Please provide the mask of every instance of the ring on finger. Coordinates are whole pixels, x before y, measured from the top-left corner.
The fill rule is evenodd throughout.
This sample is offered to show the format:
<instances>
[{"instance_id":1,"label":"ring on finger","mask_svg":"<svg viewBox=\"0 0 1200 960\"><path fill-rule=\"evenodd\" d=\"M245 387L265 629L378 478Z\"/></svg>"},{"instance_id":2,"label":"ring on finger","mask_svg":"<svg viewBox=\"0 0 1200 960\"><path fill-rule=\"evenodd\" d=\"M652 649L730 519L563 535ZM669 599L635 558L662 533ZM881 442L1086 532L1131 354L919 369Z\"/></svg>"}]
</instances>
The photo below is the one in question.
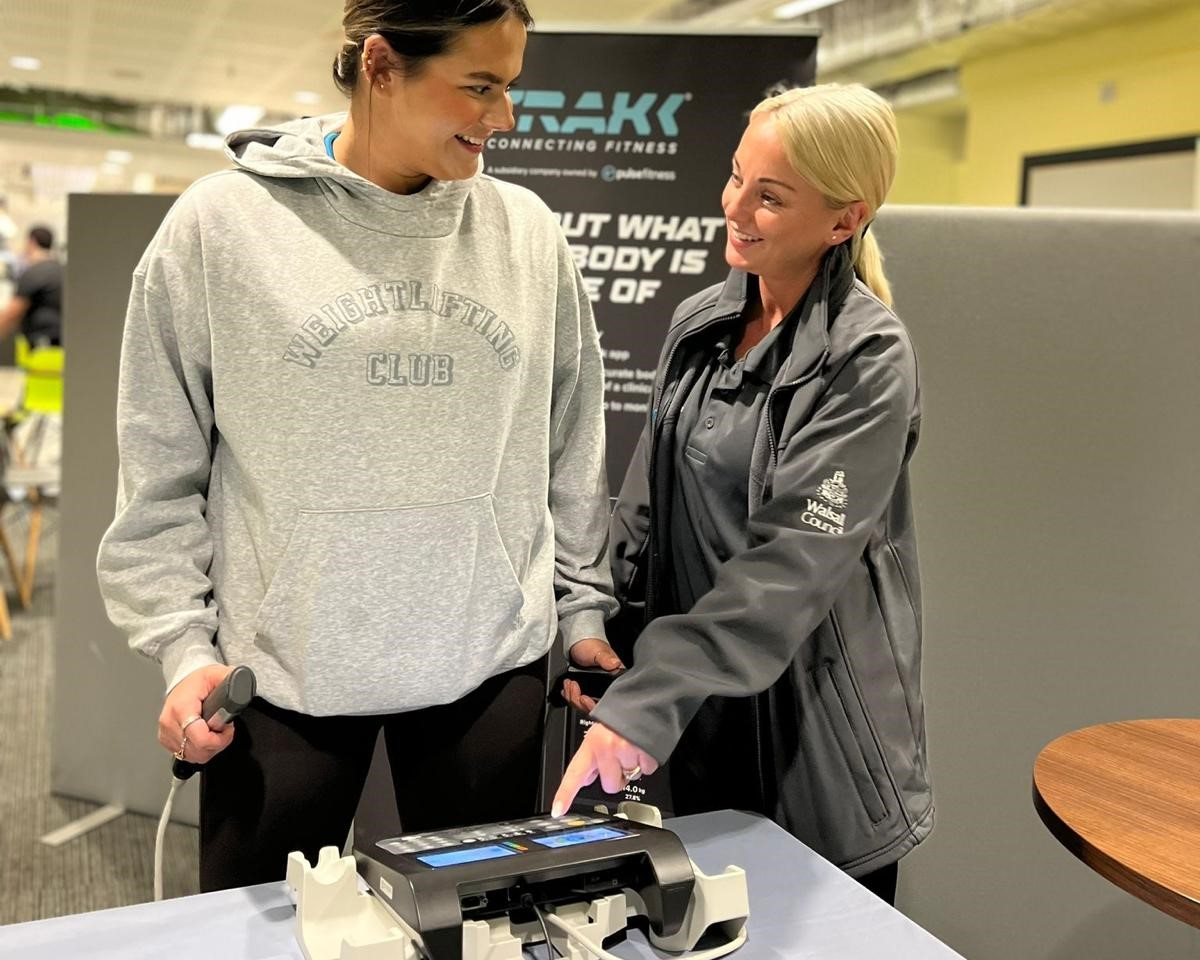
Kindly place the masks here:
<instances>
[{"instance_id":1,"label":"ring on finger","mask_svg":"<svg viewBox=\"0 0 1200 960\"><path fill-rule=\"evenodd\" d=\"M627 782L632 782L640 779L643 773L639 764L635 764L635 766L629 769L621 768L621 774Z\"/></svg>"},{"instance_id":2,"label":"ring on finger","mask_svg":"<svg viewBox=\"0 0 1200 960\"><path fill-rule=\"evenodd\" d=\"M193 723L203 719L201 716L192 714L183 720L180 726L181 732L186 735L187 728Z\"/></svg>"},{"instance_id":3,"label":"ring on finger","mask_svg":"<svg viewBox=\"0 0 1200 960\"><path fill-rule=\"evenodd\" d=\"M179 749L172 754L178 760L185 760L185 753L188 742L186 732L183 736Z\"/></svg>"}]
</instances>

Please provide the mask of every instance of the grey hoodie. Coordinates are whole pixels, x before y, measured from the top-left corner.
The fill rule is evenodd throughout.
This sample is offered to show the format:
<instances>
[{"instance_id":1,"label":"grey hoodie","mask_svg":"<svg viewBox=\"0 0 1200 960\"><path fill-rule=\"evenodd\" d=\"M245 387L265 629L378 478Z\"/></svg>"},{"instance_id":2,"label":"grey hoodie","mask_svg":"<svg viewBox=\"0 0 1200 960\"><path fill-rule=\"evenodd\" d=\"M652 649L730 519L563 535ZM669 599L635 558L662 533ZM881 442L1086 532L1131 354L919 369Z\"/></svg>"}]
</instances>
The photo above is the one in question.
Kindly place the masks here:
<instances>
[{"instance_id":1,"label":"grey hoodie","mask_svg":"<svg viewBox=\"0 0 1200 960\"><path fill-rule=\"evenodd\" d=\"M118 409L121 467L116 518L99 547L98 574L109 615L137 650L162 662L168 686L213 661L252 666L263 697L284 708L320 715L393 712L454 701L488 677L544 655L559 628L565 645L598 635L615 607L606 555L607 497L603 464L602 365L589 301L554 217L534 193L480 174L467 181L433 182L413 196L390 194L329 159L322 138L345 121L338 115L234 134L227 143L238 168L199 180L178 199L135 271L123 343Z\"/></svg>"}]
</instances>

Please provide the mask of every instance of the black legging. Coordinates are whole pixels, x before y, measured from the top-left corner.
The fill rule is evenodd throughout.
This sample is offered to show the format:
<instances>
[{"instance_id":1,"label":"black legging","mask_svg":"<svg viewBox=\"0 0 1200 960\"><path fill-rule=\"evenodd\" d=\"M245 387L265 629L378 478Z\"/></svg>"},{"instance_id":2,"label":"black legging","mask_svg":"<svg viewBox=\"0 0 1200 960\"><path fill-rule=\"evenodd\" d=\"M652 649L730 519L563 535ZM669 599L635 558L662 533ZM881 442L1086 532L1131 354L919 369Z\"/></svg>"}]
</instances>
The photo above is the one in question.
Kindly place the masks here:
<instances>
[{"instance_id":1,"label":"black legging","mask_svg":"<svg viewBox=\"0 0 1200 960\"><path fill-rule=\"evenodd\" d=\"M432 830L532 815L537 812L545 697L546 659L490 679L457 702L394 715L315 717L287 711L257 698L237 720L233 743L203 768L201 784L200 885L203 892L280 880L285 876L287 854L298 849L314 864L321 846L343 847L360 798L380 728L384 731L400 817L405 832Z\"/></svg>"}]
</instances>

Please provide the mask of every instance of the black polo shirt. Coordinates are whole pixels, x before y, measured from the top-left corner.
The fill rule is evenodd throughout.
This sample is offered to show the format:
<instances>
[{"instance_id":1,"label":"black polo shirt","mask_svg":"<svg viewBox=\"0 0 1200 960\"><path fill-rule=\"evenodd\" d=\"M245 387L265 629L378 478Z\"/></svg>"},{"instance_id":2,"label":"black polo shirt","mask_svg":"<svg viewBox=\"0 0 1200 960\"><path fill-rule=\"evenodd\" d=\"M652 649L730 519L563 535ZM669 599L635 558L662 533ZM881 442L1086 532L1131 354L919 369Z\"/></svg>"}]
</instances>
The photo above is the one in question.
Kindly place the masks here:
<instances>
[{"instance_id":1,"label":"black polo shirt","mask_svg":"<svg viewBox=\"0 0 1200 960\"><path fill-rule=\"evenodd\" d=\"M63 267L55 258L31 263L17 279L15 296L29 300L29 305L20 322L20 330L33 346L48 344L59 344L61 340L61 306L63 282Z\"/></svg>"},{"instance_id":2,"label":"black polo shirt","mask_svg":"<svg viewBox=\"0 0 1200 960\"><path fill-rule=\"evenodd\" d=\"M713 585L718 567L727 559L748 547L749 469L756 433L770 389L789 360L798 316L802 315L805 298L772 330L739 361L733 352L745 326L745 314L757 305L757 296L750 298L742 316L698 337L689 348L688 362L698 373L682 401L675 436L670 548L674 598L680 611L689 610ZM756 293L757 279L750 277L750 289Z\"/></svg>"}]
</instances>

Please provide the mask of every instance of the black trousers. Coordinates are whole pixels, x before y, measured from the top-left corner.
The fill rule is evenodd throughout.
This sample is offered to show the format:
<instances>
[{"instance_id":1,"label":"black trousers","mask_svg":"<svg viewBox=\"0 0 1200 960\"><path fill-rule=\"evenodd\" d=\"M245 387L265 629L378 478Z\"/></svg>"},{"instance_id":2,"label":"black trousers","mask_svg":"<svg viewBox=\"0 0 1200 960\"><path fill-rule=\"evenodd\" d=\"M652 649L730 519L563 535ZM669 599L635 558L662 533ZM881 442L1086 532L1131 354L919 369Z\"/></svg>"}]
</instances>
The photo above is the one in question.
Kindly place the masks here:
<instances>
[{"instance_id":1,"label":"black trousers","mask_svg":"<svg viewBox=\"0 0 1200 960\"><path fill-rule=\"evenodd\" d=\"M858 878L858 882L891 906L895 905L898 876L898 861Z\"/></svg>"},{"instance_id":2,"label":"black trousers","mask_svg":"<svg viewBox=\"0 0 1200 960\"><path fill-rule=\"evenodd\" d=\"M288 711L257 698L237 720L234 742L205 766L201 774L200 885L203 892L279 880L285 876L287 855L298 849L314 864L321 846L343 847L360 797L380 729L384 734L401 821L406 832L431 830L531 815L538 811L547 659L492 678L455 703L392 715L315 717Z\"/></svg>"}]
</instances>

